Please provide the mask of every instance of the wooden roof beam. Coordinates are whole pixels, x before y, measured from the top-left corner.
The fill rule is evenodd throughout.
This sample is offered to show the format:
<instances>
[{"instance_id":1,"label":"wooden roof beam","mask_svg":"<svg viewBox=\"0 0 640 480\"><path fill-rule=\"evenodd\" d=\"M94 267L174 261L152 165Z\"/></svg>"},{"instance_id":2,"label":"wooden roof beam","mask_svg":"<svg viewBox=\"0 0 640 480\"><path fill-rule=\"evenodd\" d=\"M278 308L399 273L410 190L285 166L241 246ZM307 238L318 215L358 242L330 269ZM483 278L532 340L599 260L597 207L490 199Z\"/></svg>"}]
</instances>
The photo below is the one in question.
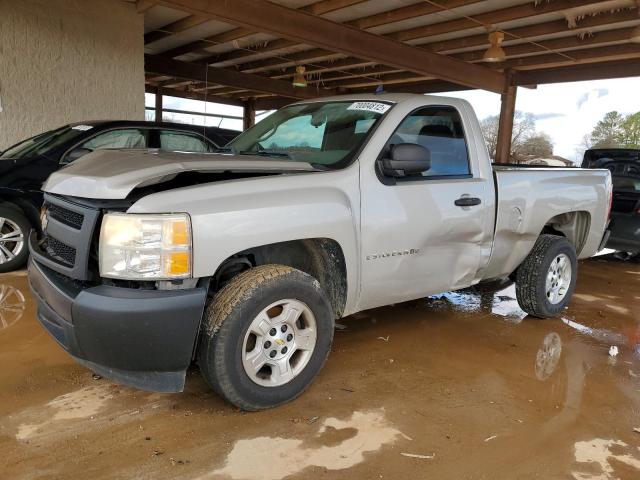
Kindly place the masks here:
<instances>
[{"instance_id":1,"label":"wooden roof beam","mask_svg":"<svg viewBox=\"0 0 640 480\"><path fill-rule=\"evenodd\" d=\"M449 33L467 29L481 27L483 23L493 24L562 11L571 8L601 2L601 0L557 0L552 2L543 2L539 4L530 3L488 12L474 16L481 22L480 24L465 18L445 21L413 29L403 30L385 35L385 37L400 41L419 38L425 38L445 33ZM238 50L206 58L208 62L214 63L218 66L227 66L244 62L249 57L267 52L275 52L286 48L290 48L306 42L295 42L284 39L278 39L271 42L265 47L257 47L254 51ZM346 25L350 25L354 22L347 22ZM433 9L433 5L428 4Z\"/></svg>"},{"instance_id":2,"label":"wooden roof beam","mask_svg":"<svg viewBox=\"0 0 640 480\"><path fill-rule=\"evenodd\" d=\"M440 7L420 0L415 4L402 7L347 22L345 24L361 29L371 28L382 25L442 11ZM256 31L248 28L237 28L208 38L201 42L195 42L164 52L168 56L176 57L188 53L209 47L213 44L223 44L256 33ZM358 1L325 0L300 9L314 15L322 15L338 9L336 5L342 3L341 8L345 8L351 4L362 3ZM479 2L481 0L440 0L439 4L447 8L455 8ZM280 48L286 48L296 45L295 41L279 39Z\"/></svg>"},{"instance_id":3,"label":"wooden roof beam","mask_svg":"<svg viewBox=\"0 0 640 480\"><path fill-rule=\"evenodd\" d=\"M496 64L492 67L498 69L513 68L528 68L562 64L580 65L582 63L602 62L614 58L640 58L640 44L627 43L618 45L589 48L578 50L568 51L575 61L550 53L525 57ZM405 72L401 73L389 72L390 74L381 73L378 81L363 79L358 86L374 86L379 84L416 82L415 75ZM354 88L358 82L349 79L348 81L337 81L325 82L325 86L331 88Z\"/></svg>"},{"instance_id":4,"label":"wooden roof beam","mask_svg":"<svg viewBox=\"0 0 640 480\"><path fill-rule=\"evenodd\" d=\"M514 72L512 79L512 85L532 85L554 83L583 81L620 78L640 76L640 61L617 60L612 61L574 65Z\"/></svg>"},{"instance_id":5,"label":"wooden roof beam","mask_svg":"<svg viewBox=\"0 0 640 480\"><path fill-rule=\"evenodd\" d=\"M260 32L247 28L234 28L234 29L199 40L170 50L162 54L174 58L191 52L204 49L213 45L223 44ZM314 15L321 15L353 5L360 3L366 0L323 0L301 8L300 10L307 12Z\"/></svg>"},{"instance_id":6,"label":"wooden roof beam","mask_svg":"<svg viewBox=\"0 0 640 480\"><path fill-rule=\"evenodd\" d=\"M194 15L190 15L186 17L166 25L158 29L149 32L144 35L144 45L157 41L161 39L181 32L204 23L210 19L206 16Z\"/></svg>"},{"instance_id":7,"label":"wooden roof beam","mask_svg":"<svg viewBox=\"0 0 640 480\"><path fill-rule=\"evenodd\" d=\"M568 36L561 38L577 38L578 34L593 28L605 26L614 26L619 23L638 20L638 12L626 10L621 12L607 13L595 16L589 16L579 21L578 28L569 30L565 20L559 20L517 28L504 30L507 41L513 40L515 36L523 39L524 43L517 47L515 46L503 47L514 52L526 50L533 52L536 47L530 43L526 42L526 39L545 35L567 32ZM487 34L482 34L421 45L427 50L440 53L465 48L478 48L484 52L488 45ZM244 65L240 68L250 67L254 73L271 71L282 67L282 60L274 59L268 59ZM339 68L344 69L360 65L365 61L351 57L351 64L349 59L340 60ZM584 42L587 46L592 40L596 42L608 35L610 31L593 33L592 37L588 36L578 42ZM296 56L297 63L303 64L308 61L303 52L299 52ZM318 67L308 67L307 69L317 71ZM458 58L465 59L467 51ZM319 52L314 49L313 57L317 56ZM473 59L478 54L470 54ZM279 74L273 78L283 78ZM545 40L537 42L544 44Z\"/></svg>"},{"instance_id":8,"label":"wooden roof beam","mask_svg":"<svg viewBox=\"0 0 640 480\"><path fill-rule=\"evenodd\" d=\"M602 3L602 0L558 0L551 2L531 2L501 9L475 15L470 18L461 18L413 28L390 34L390 37L399 41L406 41L469 29L481 27L485 25L495 25L500 23L552 13L596 3Z\"/></svg>"},{"instance_id":9,"label":"wooden roof beam","mask_svg":"<svg viewBox=\"0 0 640 480\"><path fill-rule=\"evenodd\" d=\"M410 71L425 76L437 76L442 79L476 88L480 88L500 93L506 84L504 76L487 68L469 64L360 30L262 0L236 0L229 2L222 0L211 0L204 2L197 0L159 0L163 5L187 11L194 14L205 15L242 26L285 37L322 48ZM260 10L260 15L254 15L256 9Z\"/></svg>"},{"instance_id":10,"label":"wooden roof beam","mask_svg":"<svg viewBox=\"0 0 640 480\"><path fill-rule=\"evenodd\" d=\"M170 75L187 80L194 80L202 82L212 81L212 83L275 94L285 97L302 99L315 97L325 94L330 94L336 92L327 92L317 89L292 87L291 83L250 74L192 63L180 61L152 55L145 55L145 71L153 73Z\"/></svg>"},{"instance_id":11,"label":"wooden roof beam","mask_svg":"<svg viewBox=\"0 0 640 480\"><path fill-rule=\"evenodd\" d=\"M605 61L624 58L633 58L640 57L640 44L630 43L617 45L596 47L565 52L571 56L573 60L566 59L554 53L529 56L506 61L496 65L497 68L505 68L520 69L532 67L541 67L547 65L574 64L589 62L594 62Z\"/></svg>"}]
</instances>

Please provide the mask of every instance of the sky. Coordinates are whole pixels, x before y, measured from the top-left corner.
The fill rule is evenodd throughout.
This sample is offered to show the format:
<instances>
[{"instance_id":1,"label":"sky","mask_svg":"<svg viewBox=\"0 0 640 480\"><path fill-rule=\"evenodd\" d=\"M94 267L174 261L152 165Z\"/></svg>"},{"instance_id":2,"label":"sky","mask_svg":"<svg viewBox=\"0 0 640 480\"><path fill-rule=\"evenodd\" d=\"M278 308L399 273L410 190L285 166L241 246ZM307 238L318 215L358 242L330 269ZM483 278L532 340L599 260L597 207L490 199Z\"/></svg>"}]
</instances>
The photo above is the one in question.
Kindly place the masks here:
<instances>
[{"instance_id":1,"label":"sky","mask_svg":"<svg viewBox=\"0 0 640 480\"><path fill-rule=\"evenodd\" d=\"M633 78L541 85L536 89L518 88L516 100L516 109L534 114L536 121L536 130L550 134L553 141L555 154L579 163L582 153L581 147L584 136L590 133L595 125L607 112L615 110L624 114L634 113L640 111L640 77ZM444 95L464 98L471 103L480 119L499 114L500 108L500 95L474 89L473 91L452 92Z\"/></svg>"},{"instance_id":2,"label":"sky","mask_svg":"<svg viewBox=\"0 0 640 480\"><path fill-rule=\"evenodd\" d=\"M554 145L554 153L578 163L582 154L581 147L584 136L590 133L598 121L609 111L616 110L624 115L640 111L640 77L633 78L541 85L536 89L518 88L516 103L516 110L535 114L537 131L547 133L552 138ZM472 91L451 92L444 95L467 99L471 103L480 119L499 114L500 106L500 95L473 89ZM205 102L169 97L165 97L163 107L205 112ZM242 109L238 107L207 103L206 112L237 116L242 116ZM223 119L209 117L206 124L241 130L242 121L237 119ZM174 115L174 120L190 123L200 123L203 118L186 115ZM146 105L150 107L154 106L153 95L147 94Z\"/></svg>"}]
</instances>

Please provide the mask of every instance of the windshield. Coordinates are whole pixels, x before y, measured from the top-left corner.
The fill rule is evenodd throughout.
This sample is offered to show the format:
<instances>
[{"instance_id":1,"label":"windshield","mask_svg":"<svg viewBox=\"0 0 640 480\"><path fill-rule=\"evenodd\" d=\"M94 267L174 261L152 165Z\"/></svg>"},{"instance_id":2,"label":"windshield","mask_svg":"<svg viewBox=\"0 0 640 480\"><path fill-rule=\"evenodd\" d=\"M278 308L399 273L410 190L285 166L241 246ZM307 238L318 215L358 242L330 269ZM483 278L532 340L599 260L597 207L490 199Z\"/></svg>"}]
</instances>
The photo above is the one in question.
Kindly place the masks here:
<instances>
[{"instance_id":1,"label":"windshield","mask_svg":"<svg viewBox=\"0 0 640 480\"><path fill-rule=\"evenodd\" d=\"M11 147L2 153L1 157L10 158L28 158L40 155L46 155L47 151L58 146L83 134L86 129L91 127L83 126L67 126L40 134L23 141Z\"/></svg>"},{"instance_id":2,"label":"windshield","mask_svg":"<svg viewBox=\"0 0 640 480\"><path fill-rule=\"evenodd\" d=\"M344 167L350 162L378 121L391 106L387 103L368 101L346 101L342 102L322 102L289 106L279 110L243 133L226 147L232 152L238 154L251 154L282 159L302 161L335 169Z\"/></svg>"}]
</instances>

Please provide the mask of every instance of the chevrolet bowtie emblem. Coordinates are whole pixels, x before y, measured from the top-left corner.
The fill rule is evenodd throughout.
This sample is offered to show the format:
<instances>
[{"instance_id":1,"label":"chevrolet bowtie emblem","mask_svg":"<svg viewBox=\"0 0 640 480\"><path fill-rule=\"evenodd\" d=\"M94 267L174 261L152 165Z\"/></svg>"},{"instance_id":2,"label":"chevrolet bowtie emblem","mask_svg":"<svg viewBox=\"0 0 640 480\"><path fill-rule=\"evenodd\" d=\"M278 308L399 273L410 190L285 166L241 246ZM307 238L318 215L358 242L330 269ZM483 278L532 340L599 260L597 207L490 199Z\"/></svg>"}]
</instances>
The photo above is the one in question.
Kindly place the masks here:
<instances>
[{"instance_id":1,"label":"chevrolet bowtie emblem","mask_svg":"<svg viewBox=\"0 0 640 480\"><path fill-rule=\"evenodd\" d=\"M281 339L277 339L276 338L275 343L281 346L285 344L285 341Z\"/></svg>"}]
</instances>

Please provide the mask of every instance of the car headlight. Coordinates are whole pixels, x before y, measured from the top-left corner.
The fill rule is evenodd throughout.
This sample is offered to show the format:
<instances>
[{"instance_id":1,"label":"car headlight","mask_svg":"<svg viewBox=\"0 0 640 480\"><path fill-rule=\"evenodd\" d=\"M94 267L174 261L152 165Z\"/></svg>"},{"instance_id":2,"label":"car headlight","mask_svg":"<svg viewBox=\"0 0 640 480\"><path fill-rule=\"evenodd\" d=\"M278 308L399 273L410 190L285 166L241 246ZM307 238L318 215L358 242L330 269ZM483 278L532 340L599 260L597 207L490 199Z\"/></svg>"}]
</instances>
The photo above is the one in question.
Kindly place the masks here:
<instances>
[{"instance_id":1,"label":"car headlight","mask_svg":"<svg viewBox=\"0 0 640 480\"><path fill-rule=\"evenodd\" d=\"M190 217L186 214L168 214L164 215L142 214L111 213L104 215L100 234L99 251L99 268L101 277L136 280L165 280L187 278L191 277L191 262L192 247Z\"/></svg>"}]
</instances>

